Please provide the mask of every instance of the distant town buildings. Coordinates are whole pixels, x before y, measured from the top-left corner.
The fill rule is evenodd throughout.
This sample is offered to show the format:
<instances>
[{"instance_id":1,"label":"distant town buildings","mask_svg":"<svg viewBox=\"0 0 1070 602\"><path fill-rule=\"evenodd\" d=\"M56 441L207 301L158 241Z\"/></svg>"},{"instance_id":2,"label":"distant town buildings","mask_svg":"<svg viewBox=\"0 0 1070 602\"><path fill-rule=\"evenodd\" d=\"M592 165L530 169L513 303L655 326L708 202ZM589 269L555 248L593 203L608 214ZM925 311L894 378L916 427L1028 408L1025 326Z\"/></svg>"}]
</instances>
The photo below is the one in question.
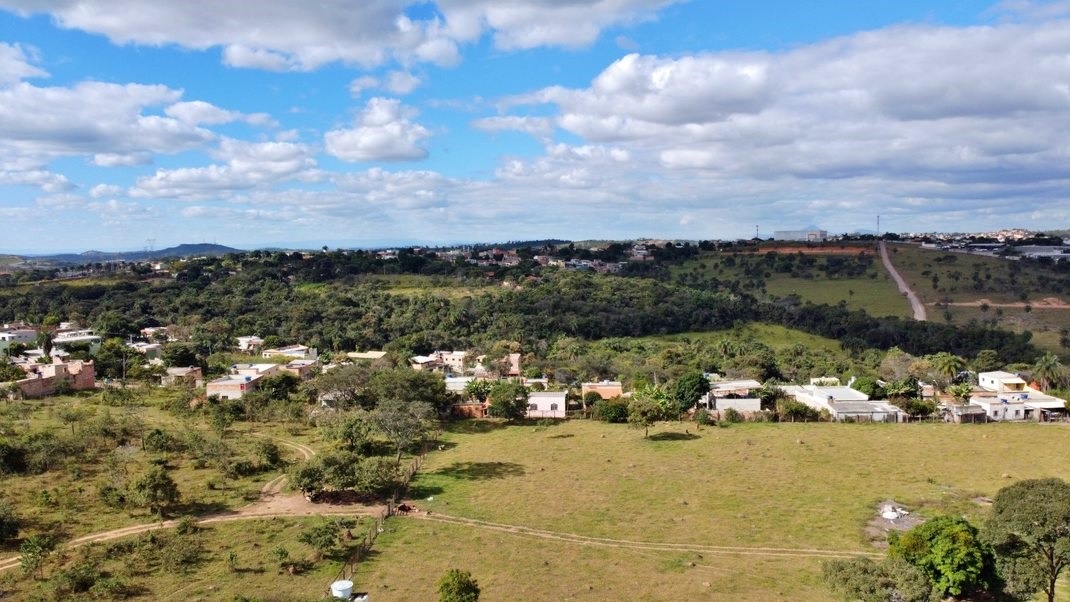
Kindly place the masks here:
<instances>
[{"instance_id":1,"label":"distant town buildings","mask_svg":"<svg viewBox=\"0 0 1070 602\"><path fill-rule=\"evenodd\" d=\"M828 239L828 233L824 230L779 230L774 232L773 236L774 240L781 241L810 242L826 242Z\"/></svg>"}]
</instances>

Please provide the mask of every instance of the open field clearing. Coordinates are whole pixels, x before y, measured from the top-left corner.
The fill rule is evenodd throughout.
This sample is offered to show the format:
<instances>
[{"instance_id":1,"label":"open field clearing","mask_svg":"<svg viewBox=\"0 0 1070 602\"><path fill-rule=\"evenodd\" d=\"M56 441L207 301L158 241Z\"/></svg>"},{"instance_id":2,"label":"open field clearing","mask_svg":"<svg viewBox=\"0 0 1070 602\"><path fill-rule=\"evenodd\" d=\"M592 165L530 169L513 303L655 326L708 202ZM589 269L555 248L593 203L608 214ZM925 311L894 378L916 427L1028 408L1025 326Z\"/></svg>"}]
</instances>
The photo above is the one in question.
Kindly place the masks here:
<instances>
[{"instance_id":1,"label":"open field clearing","mask_svg":"<svg viewBox=\"0 0 1070 602\"><path fill-rule=\"evenodd\" d=\"M362 281L382 288L383 291L392 294L406 296L413 296L425 294L442 297L449 299L455 299L494 292L499 289L492 286L482 286L469 281L462 282L446 277L413 275L395 275L365 276Z\"/></svg>"},{"instance_id":2,"label":"open field clearing","mask_svg":"<svg viewBox=\"0 0 1070 602\"><path fill-rule=\"evenodd\" d=\"M764 249L759 253L706 253L693 260L672 268L671 272L676 280L685 283L711 278L722 280L740 280L746 289L756 278L762 281L765 293L775 297L797 296L813 303L835 305L844 301L851 309L862 309L875 316L910 316L909 303L899 294L872 246L860 247L786 247L775 249ZM865 256L865 264L851 265Z\"/></svg>"},{"instance_id":3,"label":"open field clearing","mask_svg":"<svg viewBox=\"0 0 1070 602\"><path fill-rule=\"evenodd\" d=\"M465 568L487 586L488 600L528 599L536 593L551 599L685 599L731 595L736 599L830 599L819 580L819 561L805 554L878 552L863 529L881 500L892 499L923 516L945 513L963 514L975 521L983 520L986 507L977 501L1019 478L1070 477L1070 467L1055 454L1040 462L1036 451L1063 449L1069 431L1061 424L949 425L750 424L696 431L694 425L657 425L649 441L625 426L576 421L551 427L499 427L491 423L459 423L445 438L447 450L431 454L410 490L420 511L520 528L511 529L455 520L445 523L399 517L377 545L376 559L358 570L358 583L374 590L378 599L413 599L449 567ZM601 545L587 537L618 541ZM562 536L541 538L540 530Z\"/></svg>"},{"instance_id":4,"label":"open field clearing","mask_svg":"<svg viewBox=\"0 0 1070 602\"><path fill-rule=\"evenodd\" d=\"M896 267L927 306L930 320L962 325L974 320L1017 332L1031 331L1034 335L1034 343L1043 350L1062 353L1066 350L1059 344L1059 330L1070 325L1070 276L1027 263L992 257L925 249L910 245L890 245L891 257Z\"/></svg>"},{"instance_id":5,"label":"open field clearing","mask_svg":"<svg viewBox=\"0 0 1070 602\"><path fill-rule=\"evenodd\" d=\"M728 330L704 332L693 332L651 337L645 337L637 340L644 339L675 342L689 340L694 341L698 340L711 342L726 338L743 341L754 341L762 343L775 350L793 347L798 344L806 345L810 349L817 349L837 352L841 351L840 343L835 340L776 325L757 322L753 322Z\"/></svg>"}]
</instances>

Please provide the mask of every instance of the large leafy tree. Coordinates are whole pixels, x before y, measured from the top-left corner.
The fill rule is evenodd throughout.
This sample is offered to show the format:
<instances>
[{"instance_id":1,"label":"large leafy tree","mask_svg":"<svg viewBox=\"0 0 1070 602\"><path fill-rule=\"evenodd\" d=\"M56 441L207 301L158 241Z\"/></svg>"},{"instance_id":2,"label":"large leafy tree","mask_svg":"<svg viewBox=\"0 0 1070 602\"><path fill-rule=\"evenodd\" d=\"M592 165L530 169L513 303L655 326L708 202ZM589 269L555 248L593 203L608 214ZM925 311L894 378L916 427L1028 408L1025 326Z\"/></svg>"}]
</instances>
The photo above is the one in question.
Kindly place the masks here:
<instances>
[{"instance_id":1,"label":"large leafy tree","mask_svg":"<svg viewBox=\"0 0 1070 602\"><path fill-rule=\"evenodd\" d=\"M647 386L635 392L628 406L628 422L631 427L644 429L644 438L649 437L649 428L655 424L657 420L664 416L665 408L661 400L665 396L657 386Z\"/></svg>"},{"instance_id":2,"label":"large leafy tree","mask_svg":"<svg viewBox=\"0 0 1070 602\"><path fill-rule=\"evenodd\" d=\"M1009 590L1016 593L1044 592L1048 602L1054 602L1057 578L1070 562L1070 485L1059 478L1023 480L1002 489L996 495L990 516L985 526L985 537L993 546L997 554L1001 574L1006 579Z\"/></svg>"},{"instance_id":3,"label":"large leafy tree","mask_svg":"<svg viewBox=\"0 0 1070 602\"><path fill-rule=\"evenodd\" d=\"M998 588L994 556L989 546L982 541L976 528L963 518L942 516L929 520L892 540L889 551L891 557L900 558L919 569L927 576L936 592L943 596L969 596Z\"/></svg>"},{"instance_id":4,"label":"large leafy tree","mask_svg":"<svg viewBox=\"0 0 1070 602\"><path fill-rule=\"evenodd\" d=\"M952 383L954 379L960 372L966 368L966 362L962 357L946 352L939 352L931 357L930 361L937 373L945 379L948 384Z\"/></svg>"},{"instance_id":5,"label":"large leafy tree","mask_svg":"<svg viewBox=\"0 0 1070 602\"><path fill-rule=\"evenodd\" d=\"M491 389L488 395L489 406L488 413L493 417L502 418L512 421L526 417L528 396L526 387L518 383L504 381L495 384Z\"/></svg>"},{"instance_id":6,"label":"large leafy tree","mask_svg":"<svg viewBox=\"0 0 1070 602\"><path fill-rule=\"evenodd\" d=\"M1034 377L1041 380L1042 386L1045 391L1051 387L1053 383L1057 383L1065 377L1065 369L1058 357L1054 353L1048 352L1039 357L1033 368Z\"/></svg>"},{"instance_id":7,"label":"large leafy tree","mask_svg":"<svg viewBox=\"0 0 1070 602\"><path fill-rule=\"evenodd\" d=\"M385 436L394 444L396 452L396 464L400 464L401 456L405 448L423 439L429 430L430 420L434 415L434 410L429 404L422 402L404 402L395 398L381 403L369 415L369 421L373 427Z\"/></svg>"},{"instance_id":8,"label":"large leafy tree","mask_svg":"<svg viewBox=\"0 0 1070 602\"><path fill-rule=\"evenodd\" d=\"M671 387L670 394L675 404L677 413L686 412L696 405L701 397L710 391L710 383L703 373L698 371L693 371L685 374L676 380Z\"/></svg>"}]
</instances>

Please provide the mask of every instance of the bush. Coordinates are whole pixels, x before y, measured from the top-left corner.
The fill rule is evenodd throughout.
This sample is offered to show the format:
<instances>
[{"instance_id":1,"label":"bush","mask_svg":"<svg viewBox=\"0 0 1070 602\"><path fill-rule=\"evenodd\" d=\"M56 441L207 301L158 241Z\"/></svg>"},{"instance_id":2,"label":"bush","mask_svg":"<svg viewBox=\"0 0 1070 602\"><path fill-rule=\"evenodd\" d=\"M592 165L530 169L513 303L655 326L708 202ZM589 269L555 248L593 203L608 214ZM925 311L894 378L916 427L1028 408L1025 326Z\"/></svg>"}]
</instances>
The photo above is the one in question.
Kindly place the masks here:
<instances>
[{"instance_id":1,"label":"bush","mask_svg":"<svg viewBox=\"0 0 1070 602\"><path fill-rule=\"evenodd\" d=\"M713 424L714 422L709 411L705 408L701 408L695 412L694 419L696 423L702 426L707 426Z\"/></svg>"},{"instance_id":2,"label":"bush","mask_svg":"<svg viewBox=\"0 0 1070 602\"><path fill-rule=\"evenodd\" d=\"M126 492L122 489L112 485L101 485L98 490L98 495L102 502L109 507L118 509L126 506L127 502L127 497Z\"/></svg>"},{"instance_id":3,"label":"bush","mask_svg":"<svg viewBox=\"0 0 1070 602\"><path fill-rule=\"evenodd\" d=\"M19 532L21 525L21 521L10 504L3 500L0 500L0 545L16 538Z\"/></svg>"},{"instance_id":4,"label":"bush","mask_svg":"<svg viewBox=\"0 0 1070 602\"><path fill-rule=\"evenodd\" d=\"M196 533L199 529L198 522L196 518L192 516L184 516L178 520L175 528L175 532L180 535L188 535Z\"/></svg>"},{"instance_id":5,"label":"bush","mask_svg":"<svg viewBox=\"0 0 1070 602\"><path fill-rule=\"evenodd\" d=\"M732 423L740 423L744 421L744 418L740 412L733 408L727 408L723 413L722 418L725 422Z\"/></svg>"},{"instance_id":6,"label":"bush","mask_svg":"<svg viewBox=\"0 0 1070 602\"><path fill-rule=\"evenodd\" d=\"M612 399L610 400L600 400L593 405L592 412L593 417L598 420L610 423L627 423L628 411L627 405L618 399Z\"/></svg>"}]
</instances>

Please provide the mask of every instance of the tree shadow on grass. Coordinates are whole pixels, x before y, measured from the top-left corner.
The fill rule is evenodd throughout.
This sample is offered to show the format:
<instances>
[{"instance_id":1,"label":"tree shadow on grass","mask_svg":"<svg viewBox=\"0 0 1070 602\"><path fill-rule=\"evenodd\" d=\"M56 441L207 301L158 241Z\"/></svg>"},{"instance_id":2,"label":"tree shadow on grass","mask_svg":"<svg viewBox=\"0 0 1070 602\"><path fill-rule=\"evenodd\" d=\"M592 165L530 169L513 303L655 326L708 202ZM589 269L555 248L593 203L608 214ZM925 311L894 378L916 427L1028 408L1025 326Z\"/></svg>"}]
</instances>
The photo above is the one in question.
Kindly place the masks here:
<instances>
[{"instance_id":1,"label":"tree shadow on grass","mask_svg":"<svg viewBox=\"0 0 1070 602\"><path fill-rule=\"evenodd\" d=\"M181 503L168 506L165 518L180 518L183 516L195 516L223 514L235 513L235 510L220 502L194 502Z\"/></svg>"},{"instance_id":2,"label":"tree shadow on grass","mask_svg":"<svg viewBox=\"0 0 1070 602\"><path fill-rule=\"evenodd\" d=\"M490 432L505 428L508 424L500 421L481 419L462 419L448 422L445 428L446 432L466 434L478 434Z\"/></svg>"},{"instance_id":3,"label":"tree shadow on grass","mask_svg":"<svg viewBox=\"0 0 1070 602\"><path fill-rule=\"evenodd\" d=\"M441 494L445 491L442 487L435 485L412 483L407 488L405 492L405 497L416 500L417 499L425 499L432 496Z\"/></svg>"},{"instance_id":4,"label":"tree shadow on grass","mask_svg":"<svg viewBox=\"0 0 1070 602\"><path fill-rule=\"evenodd\" d=\"M665 432L650 435L648 438L653 441L676 441L695 440L701 438L699 435L691 433Z\"/></svg>"},{"instance_id":5,"label":"tree shadow on grass","mask_svg":"<svg viewBox=\"0 0 1070 602\"><path fill-rule=\"evenodd\" d=\"M570 433L564 433L566 434L561 434L551 435L546 438L550 439L560 439L571 438L575 436L574 434Z\"/></svg>"},{"instance_id":6,"label":"tree shadow on grass","mask_svg":"<svg viewBox=\"0 0 1070 602\"><path fill-rule=\"evenodd\" d=\"M500 479L510 477L523 476L526 472L525 466L519 464L507 462L458 462L437 470L434 474L465 480L479 480Z\"/></svg>"}]
</instances>

